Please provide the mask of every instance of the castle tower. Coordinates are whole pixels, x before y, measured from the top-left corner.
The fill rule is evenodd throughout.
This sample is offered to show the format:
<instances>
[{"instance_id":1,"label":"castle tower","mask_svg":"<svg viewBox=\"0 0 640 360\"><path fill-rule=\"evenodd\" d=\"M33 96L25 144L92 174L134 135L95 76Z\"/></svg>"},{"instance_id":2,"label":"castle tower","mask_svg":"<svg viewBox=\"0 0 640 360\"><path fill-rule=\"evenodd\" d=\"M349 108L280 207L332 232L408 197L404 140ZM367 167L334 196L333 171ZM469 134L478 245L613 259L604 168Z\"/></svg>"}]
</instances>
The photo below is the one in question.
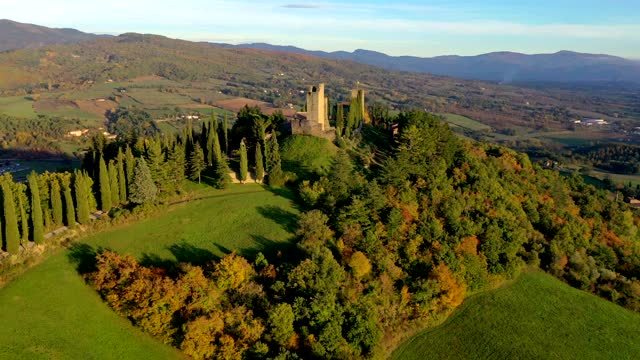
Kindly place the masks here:
<instances>
[{"instance_id":1,"label":"castle tower","mask_svg":"<svg viewBox=\"0 0 640 360\"><path fill-rule=\"evenodd\" d=\"M328 127L327 109L328 104L327 100L324 94L324 84L322 83L317 86L310 86L307 95L306 100L307 120L313 123L318 123L321 127L323 132L327 126Z\"/></svg>"}]
</instances>

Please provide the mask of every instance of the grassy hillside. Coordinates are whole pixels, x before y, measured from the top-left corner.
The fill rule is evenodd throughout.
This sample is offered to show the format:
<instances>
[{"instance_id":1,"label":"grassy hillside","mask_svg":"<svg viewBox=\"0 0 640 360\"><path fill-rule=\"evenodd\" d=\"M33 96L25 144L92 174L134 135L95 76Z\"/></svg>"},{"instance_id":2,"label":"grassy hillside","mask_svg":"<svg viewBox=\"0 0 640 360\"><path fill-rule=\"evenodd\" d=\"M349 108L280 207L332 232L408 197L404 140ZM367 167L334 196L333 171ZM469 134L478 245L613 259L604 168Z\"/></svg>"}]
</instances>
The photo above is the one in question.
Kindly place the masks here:
<instances>
[{"instance_id":1,"label":"grassy hillside","mask_svg":"<svg viewBox=\"0 0 640 360\"><path fill-rule=\"evenodd\" d=\"M142 333L112 311L76 272L75 264L69 259L83 255L76 251L59 253L21 276L0 291L0 339L0 359L81 359L89 354L96 359L157 359L180 358L179 353ZM272 245L286 241L291 237L290 226L297 213L288 199L264 190L260 185L234 186L227 191L201 190L202 199L175 206L161 216L129 226L125 226L86 239L85 243L92 247L108 247L119 252L132 254L145 261L205 261L237 249L241 253L262 250Z\"/></svg>"},{"instance_id":2,"label":"grassy hillside","mask_svg":"<svg viewBox=\"0 0 640 360\"><path fill-rule=\"evenodd\" d=\"M442 326L423 332L403 344L393 355L393 359L596 359L631 359L640 357L640 343L637 330L640 326L640 315L629 311L604 300L572 288L545 273L524 273L513 285L469 298Z\"/></svg>"},{"instance_id":3,"label":"grassy hillside","mask_svg":"<svg viewBox=\"0 0 640 360\"><path fill-rule=\"evenodd\" d=\"M283 170L294 172L299 176L306 177L312 173L323 175L327 173L338 150L336 146L328 140L311 136L303 135L293 135L285 139L281 147L281 155Z\"/></svg>"}]
</instances>

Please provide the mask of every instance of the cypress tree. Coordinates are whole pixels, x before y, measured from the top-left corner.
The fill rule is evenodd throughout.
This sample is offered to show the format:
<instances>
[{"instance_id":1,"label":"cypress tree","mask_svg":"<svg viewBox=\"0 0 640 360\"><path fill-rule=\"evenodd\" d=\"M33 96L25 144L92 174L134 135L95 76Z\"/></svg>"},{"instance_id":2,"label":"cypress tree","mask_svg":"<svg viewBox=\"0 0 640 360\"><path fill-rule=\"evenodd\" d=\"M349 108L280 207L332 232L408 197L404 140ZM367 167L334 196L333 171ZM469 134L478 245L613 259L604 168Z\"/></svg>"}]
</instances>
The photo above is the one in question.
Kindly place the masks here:
<instances>
[{"instance_id":1,"label":"cypress tree","mask_svg":"<svg viewBox=\"0 0 640 360\"><path fill-rule=\"evenodd\" d=\"M206 163L208 166L212 166L215 164L215 160L214 139L214 135L217 139L217 132L212 130L213 125L212 127L211 124L208 128L206 135L206 151L202 151L206 153ZM190 150L193 151L193 149Z\"/></svg>"},{"instance_id":2,"label":"cypress tree","mask_svg":"<svg viewBox=\"0 0 640 360\"><path fill-rule=\"evenodd\" d=\"M74 187L76 202L76 206L78 222L82 224L88 224L90 220L90 192L91 186L88 181L88 176L86 173L76 170L74 173Z\"/></svg>"},{"instance_id":3,"label":"cypress tree","mask_svg":"<svg viewBox=\"0 0 640 360\"><path fill-rule=\"evenodd\" d=\"M110 185L110 180L108 171L104 159L100 155L99 162L99 181L100 203L100 209L105 212L107 212L111 209L112 205L112 199Z\"/></svg>"},{"instance_id":4,"label":"cypress tree","mask_svg":"<svg viewBox=\"0 0 640 360\"><path fill-rule=\"evenodd\" d=\"M127 188L132 181L134 173L135 163L136 160L130 147L127 144L125 151L125 171Z\"/></svg>"},{"instance_id":5,"label":"cypress tree","mask_svg":"<svg viewBox=\"0 0 640 360\"><path fill-rule=\"evenodd\" d=\"M189 177L193 180L197 179L200 184L201 181L201 172L205 169L206 165L204 159L204 154L202 149L198 143L196 143L190 155L189 168Z\"/></svg>"},{"instance_id":6,"label":"cypress tree","mask_svg":"<svg viewBox=\"0 0 640 360\"><path fill-rule=\"evenodd\" d=\"M153 180L149 169L144 158L140 158L136 161L136 165L134 172L133 180L129 187L130 197L130 201L136 204L143 204L155 200L158 194L158 190Z\"/></svg>"},{"instance_id":7,"label":"cypress tree","mask_svg":"<svg viewBox=\"0 0 640 360\"><path fill-rule=\"evenodd\" d=\"M229 141L228 137L229 133L229 119L228 114L225 114L223 118L222 130L223 134L224 152L227 155L229 155Z\"/></svg>"},{"instance_id":8,"label":"cypress tree","mask_svg":"<svg viewBox=\"0 0 640 360\"><path fill-rule=\"evenodd\" d=\"M109 163L108 168L109 179L111 194L111 201L114 206L120 203L120 199L119 190L118 175L118 171L114 161L112 159Z\"/></svg>"},{"instance_id":9,"label":"cypress tree","mask_svg":"<svg viewBox=\"0 0 640 360\"><path fill-rule=\"evenodd\" d=\"M255 178L257 182L262 182L262 181L264 177L264 167L262 151L261 145L258 141L256 145L255 158Z\"/></svg>"},{"instance_id":10,"label":"cypress tree","mask_svg":"<svg viewBox=\"0 0 640 360\"><path fill-rule=\"evenodd\" d=\"M185 179L185 158L184 147L180 144L176 143L175 142L168 155L168 160L170 167L170 176L171 180L174 184L177 190Z\"/></svg>"},{"instance_id":11,"label":"cypress tree","mask_svg":"<svg viewBox=\"0 0 640 360\"><path fill-rule=\"evenodd\" d=\"M32 224L31 229L32 231L33 241L38 244L42 244L44 241L43 216L40 198L40 193L38 183L38 176L34 171L27 177L31 199L31 220Z\"/></svg>"},{"instance_id":12,"label":"cypress tree","mask_svg":"<svg viewBox=\"0 0 640 360\"><path fill-rule=\"evenodd\" d=\"M220 189L224 189L232 182L231 178L229 174L230 170L226 159L224 157L216 166L216 187Z\"/></svg>"},{"instance_id":13,"label":"cypress tree","mask_svg":"<svg viewBox=\"0 0 640 360\"><path fill-rule=\"evenodd\" d=\"M276 134L272 132L271 136L268 140L268 147L269 149L267 161L268 175L268 184L271 186L279 186L283 185L285 180L283 172L282 172L280 155L279 151L279 147Z\"/></svg>"},{"instance_id":14,"label":"cypress tree","mask_svg":"<svg viewBox=\"0 0 640 360\"><path fill-rule=\"evenodd\" d=\"M64 197L65 211L65 224L70 228L74 228L76 224L75 212L72 194L70 186L70 180L68 174L64 174L66 175L62 178L62 189Z\"/></svg>"},{"instance_id":15,"label":"cypress tree","mask_svg":"<svg viewBox=\"0 0 640 360\"><path fill-rule=\"evenodd\" d=\"M345 121L344 116L344 109L342 104L337 104L336 107L336 128L337 134L340 138L344 132Z\"/></svg>"},{"instance_id":16,"label":"cypress tree","mask_svg":"<svg viewBox=\"0 0 640 360\"><path fill-rule=\"evenodd\" d=\"M3 208L4 232L5 250L11 254L15 254L18 253L20 246L20 238L17 219L15 209L15 204L13 192L11 187L7 180L2 181Z\"/></svg>"},{"instance_id":17,"label":"cypress tree","mask_svg":"<svg viewBox=\"0 0 640 360\"><path fill-rule=\"evenodd\" d=\"M248 170L248 166L247 151L244 139L242 139L240 145L240 179L241 183L245 183L247 179Z\"/></svg>"},{"instance_id":18,"label":"cypress tree","mask_svg":"<svg viewBox=\"0 0 640 360\"><path fill-rule=\"evenodd\" d=\"M117 169L118 179L117 179L119 186L119 191L120 203L126 203L127 199L127 195L126 191L127 187L127 182L125 174L124 163L124 155L120 147L117 155Z\"/></svg>"},{"instance_id":19,"label":"cypress tree","mask_svg":"<svg viewBox=\"0 0 640 360\"><path fill-rule=\"evenodd\" d=\"M63 222L63 209L61 196L60 191L60 186L57 177L53 176L51 179L50 190L50 197L52 213L52 219L55 225L61 225Z\"/></svg>"},{"instance_id":20,"label":"cypress tree","mask_svg":"<svg viewBox=\"0 0 640 360\"><path fill-rule=\"evenodd\" d=\"M27 213L28 199L25 192L26 188L25 184L18 183L16 186L16 194L20 219L21 235L21 241L23 244L27 242L29 238L29 226Z\"/></svg>"},{"instance_id":21,"label":"cypress tree","mask_svg":"<svg viewBox=\"0 0 640 360\"><path fill-rule=\"evenodd\" d=\"M224 158L222 153L218 135L217 130L213 131L212 132L212 141L213 161L213 165L217 166L218 164L223 162Z\"/></svg>"}]
</instances>

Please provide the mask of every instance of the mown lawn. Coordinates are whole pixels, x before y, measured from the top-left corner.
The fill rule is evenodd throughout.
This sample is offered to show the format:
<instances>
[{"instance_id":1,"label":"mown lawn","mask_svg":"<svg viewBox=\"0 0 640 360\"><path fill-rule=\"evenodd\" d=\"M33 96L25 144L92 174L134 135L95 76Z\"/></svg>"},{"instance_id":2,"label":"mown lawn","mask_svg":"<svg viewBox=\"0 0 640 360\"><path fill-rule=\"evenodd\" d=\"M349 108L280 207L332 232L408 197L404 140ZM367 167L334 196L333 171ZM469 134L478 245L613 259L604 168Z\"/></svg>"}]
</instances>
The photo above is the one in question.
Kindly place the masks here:
<instances>
[{"instance_id":1,"label":"mown lawn","mask_svg":"<svg viewBox=\"0 0 640 360\"><path fill-rule=\"evenodd\" d=\"M402 345L393 354L392 359L614 359L640 359L640 315L589 294L577 290L548 275L537 272L523 274L513 285L490 292L477 295L467 300L442 326L422 332Z\"/></svg>"},{"instance_id":2,"label":"mown lawn","mask_svg":"<svg viewBox=\"0 0 640 360\"><path fill-rule=\"evenodd\" d=\"M193 252L215 258L235 250L242 255L251 255L257 251L269 251L291 238L295 229L298 213L289 199L266 190L259 184L234 185L225 191L209 190L204 192L201 199L193 201L187 205L174 207L161 216L110 231L99 233L84 242L95 247L107 247L117 252L131 254L140 259L151 257L172 261L188 261L188 255Z\"/></svg>"},{"instance_id":3,"label":"mown lawn","mask_svg":"<svg viewBox=\"0 0 640 360\"><path fill-rule=\"evenodd\" d=\"M120 317L104 304L96 292L86 284L76 270L75 252L61 250L43 263L29 270L0 290L0 359L170 359L181 358L180 353L135 329L127 320ZM259 251L269 252L290 240L297 213L285 190L280 197L256 184L234 185L223 191L196 185L201 199L173 206L161 215L142 222L120 227L83 240L86 248L104 247L133 255L151 264L179 261L198 263L208 261L233 250L249 255Z\"/></svg>"}]
</instances>

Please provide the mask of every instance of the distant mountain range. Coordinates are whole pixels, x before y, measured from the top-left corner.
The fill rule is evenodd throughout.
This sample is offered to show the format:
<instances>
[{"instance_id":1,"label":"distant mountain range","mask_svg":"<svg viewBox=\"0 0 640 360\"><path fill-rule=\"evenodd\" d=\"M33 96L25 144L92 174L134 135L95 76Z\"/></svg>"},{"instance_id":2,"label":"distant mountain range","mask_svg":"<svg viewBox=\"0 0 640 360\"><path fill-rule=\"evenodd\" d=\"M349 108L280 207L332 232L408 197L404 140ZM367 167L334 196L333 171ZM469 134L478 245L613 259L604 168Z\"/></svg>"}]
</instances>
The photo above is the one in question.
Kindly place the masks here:
<instances>
[{"instance_id":1,"label":"distant mountain range","mask_svg":"<svg viewBox=\"0 0 640 360\"><path fill-rule=\"evenodd\" d=\"M5 19L0 19L0 51L27 48L33 48L48 45L74 43L94 39L100 37L106 36L86 33L73 29L62 29L50 28L37 25L21 23Z\"/></svg>"},{"instance_id":2,"label":"distant mountain range","mask_svg":"<svg viewBox=\"0 0 640 360\"><path fill-rule=\"evenodd\" d=\"M380 67L390 70L416 72L467 79L481 80L506 83L541 82L571 83L576 82L629 82L640 83L640 62L609 55L580 53L567 51L562 51L552 54L529 55L511 52L497 52L474 56L442 56L427 58L408 56L396 57L377 52L359 49L352 52L339 51L335 52L311 51L291 46L280 46L261 43L239 45L215 44L221 46L247 48L303 54L332 59L347 60Z\"/></svg>"},{"instance_id":3,"label":"distant mountain range","mask_svg":"<svg viewBox=\"0 0 640 360\"><path fill-rule=\"evenodd\" d=\"M640 84L640 62L608 55L586 54L567 51L562 51L552 54L529 55L510 52L498 52L475 56L442 56L427 58L408 56L390 56L382 53L366 50L326 52L322 51L311 51L291 46L281 46L259 43L237 45L210 43L216 46L255 49L309 55L327 59L348 60L391 70L433 74L458 78L508 83L542 82L559 83L622 82ZM0 51L24 48L33 48L47 45L75 43L107 36L86 33L73 29L56 29L30 24L19 23L11 20L0 20Z\"/></svg>"}]
</instances>

